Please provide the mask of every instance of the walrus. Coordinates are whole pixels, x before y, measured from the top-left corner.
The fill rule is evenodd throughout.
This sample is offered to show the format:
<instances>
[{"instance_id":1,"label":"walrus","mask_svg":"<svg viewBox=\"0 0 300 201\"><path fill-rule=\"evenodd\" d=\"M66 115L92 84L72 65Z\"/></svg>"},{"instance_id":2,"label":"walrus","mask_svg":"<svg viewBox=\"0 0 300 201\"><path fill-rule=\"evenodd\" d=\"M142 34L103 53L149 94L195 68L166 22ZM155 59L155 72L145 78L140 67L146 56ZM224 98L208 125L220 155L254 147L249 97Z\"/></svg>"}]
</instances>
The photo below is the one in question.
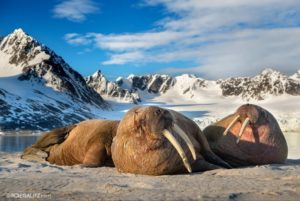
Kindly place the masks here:
<instances>
[{"instance_id":1,"label":"walrus","mask_svg":"<svg viewBox=\"0 0 300 201\"><path fill-rule=\"evenodd\" d=\"M68 126L63 128L55 129L49 132L43 134L37 142L31 146L25 149L21 157L22 158L27 160L44 161L48 161L53 164L70 166L73 165L80 165L86 167L96 167L106 165L112 166L111 153L111 148L112 140L116 133L119 121L103 120L87 120L74 125Z\"/></svg>"},{"instance_id":2,"label":"walrus","mask_svg":"<svg viewBox=\"0 0 300 201\"><path fill-rule=\"evenodd\" d=\"M113 140L112 147L112 158L115 166L119 172L133 173L137 174L156 175L175 174L210 170L225 167L230 169L230 165L224 161L212 152L206 139L197 124L180 113L170 110L164 109L154 106L136 107L128 111L120 122L116 135Z\"/></svg>"},{"instance_id":3,"label":"walrus","mask_svg":"<svg viewBox=\"0 0 300 201\"><path fill-rule=\"evenodd\" d=\"M232 166L235 167L267 164L282 163L287 159L288 149L285 138L274 116L265 109L259 106L251 104L246 104L239 107L234 114L232 114L213 124L207 127L203 131L213 151Z\"/></svg>"}]
</instances>

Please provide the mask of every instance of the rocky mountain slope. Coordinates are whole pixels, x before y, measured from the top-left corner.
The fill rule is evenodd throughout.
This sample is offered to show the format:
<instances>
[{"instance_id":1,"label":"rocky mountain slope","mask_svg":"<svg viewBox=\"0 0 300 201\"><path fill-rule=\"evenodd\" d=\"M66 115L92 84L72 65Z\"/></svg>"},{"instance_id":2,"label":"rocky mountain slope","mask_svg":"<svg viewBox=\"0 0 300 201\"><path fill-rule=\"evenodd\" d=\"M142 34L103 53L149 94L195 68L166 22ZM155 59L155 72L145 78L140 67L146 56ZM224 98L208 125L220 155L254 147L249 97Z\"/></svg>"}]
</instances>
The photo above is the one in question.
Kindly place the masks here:
<instances>
[{"instance_id":1,"label":"rocky mountain slope","mask_svg":"<svg viewBox=\"0 0 300 201\"><path fill-rule=\"evenodd\" d=\"M139 95L131 90L125 89L118 85L118 83L109 81L107 80L100 70L96 72L91 76L86 77L86 83L92 88L96 91L102 96L107 99L112 99L110 98L123 102L128 102L137 104L140 100Z\"/></svg>"},{"instance_id":2,"label":"rocky mountain slope","mask_svg":"<svg viewBox=\"0 0 300 201\"><path fill-rule=\"evenodd\" d=\"M141 102L141 97L146 98L145 96L151 94L160 95L158 94L166 92L169 88L173 86L173 78L169 76L165 75L153 75L139 76L131 75L126 78L120 77L115 80L117 81L108 81L105 77L100 71L96 71L92 76L88 76L86 79L87 84L95 90L104 97L123 102L128 102L137 104L137 103Z\"/></svg>"},{"instance_id":3,"label":"rocky mountain slope","mask_svg":"<svg viewBox=\"0 0 300 201\"><path fill-rule=\"evenodd\" d=\"M100 95L87 85L83 77L69 66L63 59L47 47L43 45L25 33L19 28L3 39L0 44L0 130L16 129L16 128L36 130L37 129L47 129L77 122L87 118L96 118L91 110L96 110L100 111L108 107L108 104L104 101Z\"/></svg>"},{"instance_id":4,"label":"rocky mountain slope","mask_svg":"<svg viewBox=\"0 0 300 201\"><path fill-rule=\"evenodd\" d=\"M174 98L191 99L196 99L204 96L202 95L216 97L236 97L246 101L254 100L258 101L266 99L271 96L278 96L286 94L294 96L300 96L300 70L290 77L271 69L266 69L259 75L252 77L240 77L214 81L202 79L193 75L184 74L176 77L172 77L165 75L161 75L157 74L153 75L139 76L131 75L126 78L120 77L113 82L109 81L98 71L98 78L95 74L87 78L88 84L101 94L105 94L120 98L121 96L125 100L137 103L138 101L147 99L148 95L161 96L169 96L174 95ZM119 93L119 91L124 91L124 93ZM132 97L130 98L124 98L126 93L126 97ZM139 99L135 99L136 96Z\"/></svg>"},{"instance_id":5,"label":"rocky mountain slope","mask_svg":"<svg viewBox=\"0 0 300 201\"><path fill-rule=\"evenodd\" d=\"M231 78L224 80L217 81L219 85L222 90L222 94L225 96L239 96L247 100L255 99L258 100L264 100L268 95L279 96L285 94L296 96L300 96L300 84L299 80L293 78L293 76L289 77L280 73L280 72L269 69L265 69L261 74L251 78L250 77L240 78Z\"/></svg>"}]
</instances>

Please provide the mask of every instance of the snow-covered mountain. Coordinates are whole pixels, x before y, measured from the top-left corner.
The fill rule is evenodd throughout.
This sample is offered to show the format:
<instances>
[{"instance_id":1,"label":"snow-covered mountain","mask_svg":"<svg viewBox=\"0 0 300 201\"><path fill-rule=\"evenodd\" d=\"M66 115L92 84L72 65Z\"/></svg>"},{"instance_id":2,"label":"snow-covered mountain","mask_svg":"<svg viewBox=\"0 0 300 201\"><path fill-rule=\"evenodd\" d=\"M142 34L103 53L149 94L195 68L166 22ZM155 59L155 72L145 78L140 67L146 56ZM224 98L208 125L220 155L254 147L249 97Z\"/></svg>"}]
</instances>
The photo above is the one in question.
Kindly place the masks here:
<instances>
[{"instance_id":1,"label":"snow-covered mountain","mask_svg":"<svg viewBox=\"0 0 300 201\"><path fill-rule=\"evenodd\" d=\"M137 103L141 102L141 97L146 98L145 95L153 94L158 95L161 93L165 93L173 84L173 78L169 76L165 75L157 75L159 74L154 75L140 76L131 75L126 78L119 77L114 81L108 81L99 69L98 71L91 76L86 77L86 83L101 95L107 99L111 99L123 102L128 102L137 104Z\"/></svg>"},{"instance_id":2,"label":"snow-covered mountain","mask_svg":"<svg viewBox=\"0 0 300 201\"><path fill-rule=\"evenodd\" d=\"M106 99L110 99L117 100L123 102L128 102L137 104L140 100L138 94L130 90L125 89L120 86L119 86L117 82L112 82L107 80L101 72L102 71L98 70L92 76L88 76L86 79L86 83L97 92Z\"/></svg>"},{"instance_id":3,"label":"snow-covered mountain","mask_svg":"<svg viewBox=\"0 0 300 201\"><path fill-rule=\"evenodd\" d=\"M298 97L300 94L300 84L299 80L295 79L296 75L289 77L271 69L266 69L260 74L252 78L248 77L240 78L231 78L224 80L219 80L218 83L221 87L223 96L239 96L246 100L250 100L252 99L259 100L263 100L270 96L279 96L285 94L293 95Z\"/></svg>"},{"instance_id":4,"label":"snow-covered mountain","mask_svg":"<svg viewBox=\"0 0 300 201\"><path fill-rule=\"evenodd\" d=\"M207 98L236 97L245 101L257 100L257 101L266 99L271 96L279 96L285 94L296 96L300 96L300 71L289 77L271 69L266 69L259 75L252 77L240 77L214 81L210 80L206 80L195 76L186 74L176 77L172 77L165 75L161 75L157 74L153 75L139 76L131 75L126 78L119 77L116 81L112 82L108 81L101 73L97 78L97 72L92 76L87 78L89 85L101 94L121 94L117 92L124 90L127 97L137 97L141 100L148 99L149 95L158 96L172 96L177 99L193 99L196 101L204 96ZM133 99L126 99L133 103ZM112 84L115 87L111 87Z\"/></svg>"},{"instance_id":5,"label":"snow-covered mountain","mask_svg":"<svg viewBox=\"0 0 300 201\"><path fill-rule=\"evenodd\" d=\"M137 103L141 102L141 97L145 98L152 94L154 95L158 95L166 92L169 88L173 86L173 78L169 76L165 75L153 75L139 76L131 75L126 78L120 77L113 81L108 81L105 77L101 72L102 71L98 71L93 74L94 75L86 77L86 81L90 87L91 87L104 97L107 98L111 98L115 100L124 102Z\"/></svg>"},{"instance_id":6,"label":"snow-covered mountain","mask_svg":"<svg viewBox=\"0 0 300 201\"><path fill-rule=\"evenodd\" d=\"M0 130L14 129L18 128L25 129L47 129L77 122L87 118L95 118L95 111L100 111L107 108L108 104L104 101L100 95L87 85L83 77L69 66L63 59L47 47L43 45L25 33L20 29L18 29L1 40L0 47Z\"/></svg>"},{"instance_id":7,"label":"snow-covered mountain","mask_svg":"<svg viewBox=\"0 0 300 201\"><path fill-rule=\"evenodd\" d=\"M159 93L165 93L169 88L173 86L173 78L167 75L162 75L156 74L154 75L139 76L131 75L127 77L129 78L125 79L124 79L120 77L116 80L119 86L126 88L131 91L135 92L139 90L154 94Z\"/></svg>"},{"instance_id":8,"label":"snow-covered mountain","mask_svg":"<svg viewBox=\"0 0 300 201\"><path fill-rule=\"evenodd\" d=\"M294 74L289 78L299 81L300 81L300 70L299 70Z\"/></svg>"},{"instance_id":9,"label":"snow-covered mountain","mask_svg":"<svg viewBox=\"0 0 300 201\"><path fill-rule=\"evenodd\" d=\"M61 126L92 118L120 118L133 105L126 103L162 105L173 108L189 104L193 108L185 111L192 114L192 118L199 116L206 106L207 111L213 111L217 104L225 108L229 107L234 102L235 106L246 102L250 102L266 104L267 100L276 99L281 105L288 104L286 100L292 97L295 103L300 95L300 70L291 76L287 76L275 70L268 69L253 77L241 77L218 80L206 80L193 75L185 74L174 77L159 74L139 76L130 75L126 78L120 77L113 81L107 80L100 70L84 79L81 75L70 67L60 56L19 29L16 29L12 34L0 39L0 131L13 129L30 130L43 130ZM104 99L113 102L122 102L111 106L115 111L104 113L103 109L112 108ZM228 114L227 109L223 112ZM217 109L218 112L224 109Z\"/></svg>"}]
</instances>

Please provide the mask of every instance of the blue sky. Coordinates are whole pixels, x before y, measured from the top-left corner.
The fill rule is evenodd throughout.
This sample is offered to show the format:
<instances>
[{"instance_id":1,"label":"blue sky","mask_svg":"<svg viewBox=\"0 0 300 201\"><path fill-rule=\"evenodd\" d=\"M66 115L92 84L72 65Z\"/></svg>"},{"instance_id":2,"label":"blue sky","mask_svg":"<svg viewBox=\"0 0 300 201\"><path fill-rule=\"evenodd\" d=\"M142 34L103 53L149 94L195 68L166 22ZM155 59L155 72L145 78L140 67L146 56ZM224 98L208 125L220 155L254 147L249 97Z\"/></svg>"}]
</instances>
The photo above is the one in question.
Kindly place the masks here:
<instances>
[{"instance_id":1,"label":"blue sky","mask_svg":"<svg viewBox=\"0 0 300 201\"><path fill-rule=\"evenodd\" d=\"M292 74L300 68L300 15L300 2L296 0L242 0L149 0L50 0L46 1L36 0L5 0L1 2L0 15L0 35L7 35L15 29L20 28L55 51L59 55L63 57L71 66L85 76L89 75L99 69L110 79L131 74L165 73L173 75L184 73L192 73L207 78L215 79L231 76L251 76L257 74L265 68L273 68L288 74Z\"/></svg>"}]
</instances>

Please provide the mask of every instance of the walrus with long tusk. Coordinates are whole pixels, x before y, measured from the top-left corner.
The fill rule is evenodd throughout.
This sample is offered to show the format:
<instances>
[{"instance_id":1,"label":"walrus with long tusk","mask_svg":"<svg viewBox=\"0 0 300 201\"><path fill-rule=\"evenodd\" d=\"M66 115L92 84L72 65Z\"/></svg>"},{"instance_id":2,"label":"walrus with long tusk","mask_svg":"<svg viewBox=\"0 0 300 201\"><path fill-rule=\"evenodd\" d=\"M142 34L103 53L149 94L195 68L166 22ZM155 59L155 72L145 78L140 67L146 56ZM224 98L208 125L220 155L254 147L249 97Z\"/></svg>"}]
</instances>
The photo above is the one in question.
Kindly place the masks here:
<instances>
[{"instance_id":1,"label":"walrus with long tusk","mask_svg":"<svg viewBox=\"0 0 300 201\"><path fill-rule=\"evenodd\" d=\"M221 168L219 165L229 168L231 167L212 152L203 134L198 126L191 120L179 113L174 111L152 106L147 107L136 107L128 111L120 123L115 137L112 144L112 157L114 164L118 171L138 174L155 175L173 174L209 170Z\"/></svg>"},{"instance_id":2,"label":"walrus with long tusk","mask_svg":"<svg viewBox=\"0 0 300 201\"><path fill-rule=\"evenodd\" d=\"M44 161L46 160L53 164L62 165L81 165L87 167L96 167L106 165L111 165L111 145L113 137L115 136L119 121L101 120L87 120L74 125L63 128L55 129L42 135L36 143L25 149L21 157L22 158L28 160Z\"/></svg>"},{"instance_id":3,"label":"walrus with long tusk","mask_svg":"<svg viewBox=\"0 0 300 201\"><path fill-rule=\"evenodd\" d=\"M283 163L287 159L288 149L286 141L282 132L275 118L271 113L259 106L250 104L246 104L239 107L236 112L207 127L203 131L212 149L215 153L234 167L278 163Z\"/></svg>"}]
</instances>

